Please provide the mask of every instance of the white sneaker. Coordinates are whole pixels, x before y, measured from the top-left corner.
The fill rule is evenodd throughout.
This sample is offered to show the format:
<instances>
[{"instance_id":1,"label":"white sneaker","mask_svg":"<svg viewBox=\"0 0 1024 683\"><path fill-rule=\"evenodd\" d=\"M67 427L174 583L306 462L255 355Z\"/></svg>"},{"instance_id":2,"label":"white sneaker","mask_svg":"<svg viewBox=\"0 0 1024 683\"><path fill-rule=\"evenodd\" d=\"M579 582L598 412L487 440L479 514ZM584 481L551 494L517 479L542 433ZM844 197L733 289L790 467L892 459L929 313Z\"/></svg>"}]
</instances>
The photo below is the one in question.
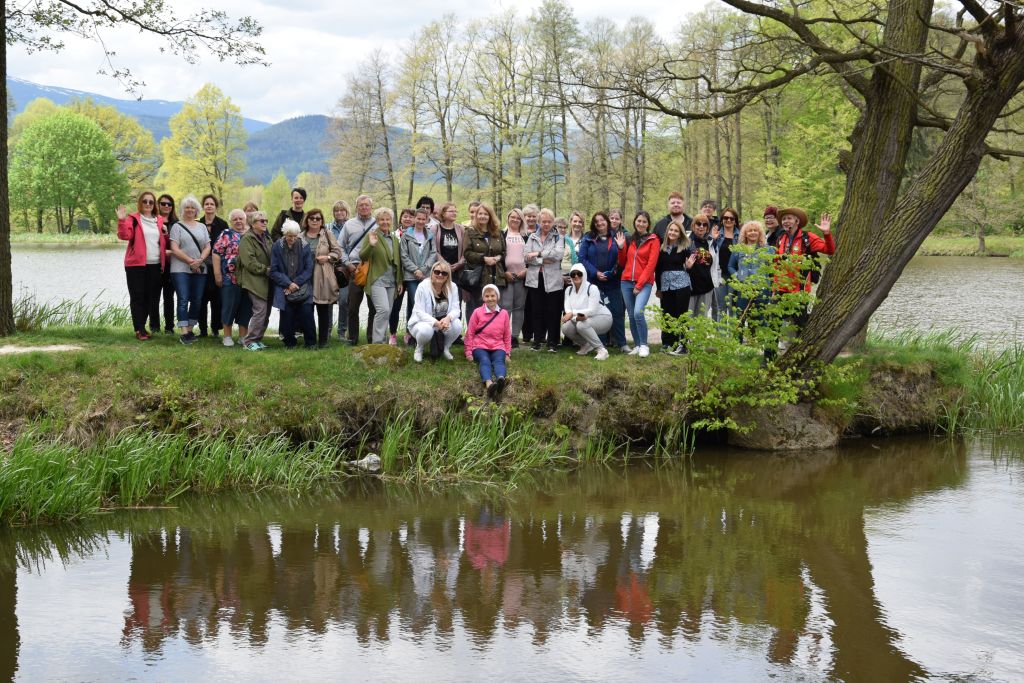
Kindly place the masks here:
<instances>
[{"instance_id":1,"label":"white sneaker","mask_svg":"<svg viewBox=\"0 0 1024 683\"><path fill-rule=\"evenodd\" d=\"M414 361L418 363L422 362L423 358L423 349L418 344L414 351Z\"/></svg>"},{"instance_id":2,"label":"white sneaker","mask_svg":"<svg viewBox=\"0 0 1024 683\"><path fill-rule=\"evenodd\" d=\"M642 345L639 347L638 357L644 358L649 356L649 347L646 345Z\"/></svg>"},{"instance_id":3,"label":"white sneaker","mask_svg":"<svg viewBox=\"0 0 1024 683\"><path fill-rule=\"evenodd\" d=\"M639 355L641 352L642 346L638 346L631 349L631 350L627 352L627 355Z\"/></svg>"},{"instance_id":4,"label":"white sneaker","mask_svg":"<svg viewBox=\"0 0 1024 683\"><path fill-rule=\"evenodd\" d=\"M633 353L633 349L630 345L626 344L619 348L624 354L631 354Z\"/></svg>"},{"instance_id":5,"label":"white sneaker","mask_svg":"<svg viewBox=\"0 0 1024 683\"><path fill-rule=\"evenodd\" d=\"M577 353L577 355L584 356L588 354L595 349L589 342L585 342L584 344Z\"/></svg>"},{"instance_id":6,"label":"white sneaker","mask_svg":"<svg viewBox=\"0 0 1024 683\"><path fill-rule=\"evenodd\" d=\"M235 344L233 338L230 336L226 336L223 338L222 345L225 347L233 347Z\"/></svg>"},{"instance_id":7,"label":"white sneaker","mask_svg":"<svg viewBox=\"0 0 1024 683\"><path fill-rule=\"evenodd\" d=\"M609 355L608 350L604 347L600 347L597 352L595 359L601 361L608 359Z\"/></svg>"},{"instance_id":8,"label":"white sneaker","mask_svg":"<svg viewBox=\"0 0 1024 683\"><path fill-rule=\"evenodd\" d=\"M454 358L449 349L444 349L443 354L444 358L448 360L454 360Z\"/></svg>"}]
</instances>

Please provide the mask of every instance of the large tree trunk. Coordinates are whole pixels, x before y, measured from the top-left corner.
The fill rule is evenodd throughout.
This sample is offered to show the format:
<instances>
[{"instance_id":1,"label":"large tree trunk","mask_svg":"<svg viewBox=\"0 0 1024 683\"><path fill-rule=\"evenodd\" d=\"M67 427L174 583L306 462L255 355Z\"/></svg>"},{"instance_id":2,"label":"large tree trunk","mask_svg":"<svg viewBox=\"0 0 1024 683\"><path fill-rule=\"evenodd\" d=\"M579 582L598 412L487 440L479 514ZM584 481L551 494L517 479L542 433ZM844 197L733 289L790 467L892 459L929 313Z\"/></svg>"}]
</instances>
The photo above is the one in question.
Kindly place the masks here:
<instances>
[{"instance_id":1,"label":"large tree trunk","mask_svg":"<svg viewBox=\"0 0 1024 683\"><path fill-rule=\"evenodd\" d=\"M805 357L828 362L835 358L845 343L867 323L871 315L883 301L917 249L974 176L987 151L986 137L1006 104L1024 81L1024 50L1020 47L1023 36L1016 34L976 63L977 80L972 82L957 115L942 141L921 172L891 210L877 216L877 221L863 226L857 213L843 214L844 225L836 255L823 276L821 296L800 339L784 357L783 362L794 363ZM874 210L868 201L873 195L879 203L888 197L889 191L880 175L866 190L854 176L850 178L858 196L851 198L849 192L843 206L858 205L864 211ZM930 16L920 8L909 7L907 23L924 25L916 16ZM861 142L871 148L886 129L877 126L869 128L875 133ZM901 96L894 94L890 100L873 101L875 107L900 106Z\"/></svg>"},{"instance_id":2,"label":"large tree trunk","mask_svg":"<svg viewBox=\"0 0 1024 683\"><path fill-rule=\"evenodd\" d=\"M10 210L8 188L8 123L6 114L0 117L0 336L6 336L14 333L13 298L13 280L11 260L10 225ZM0 18L0 62L3 66L3 74L0 74L0 101L6 104L8 95L6 80L6 12Z\"/></svg>"}]
</instances>

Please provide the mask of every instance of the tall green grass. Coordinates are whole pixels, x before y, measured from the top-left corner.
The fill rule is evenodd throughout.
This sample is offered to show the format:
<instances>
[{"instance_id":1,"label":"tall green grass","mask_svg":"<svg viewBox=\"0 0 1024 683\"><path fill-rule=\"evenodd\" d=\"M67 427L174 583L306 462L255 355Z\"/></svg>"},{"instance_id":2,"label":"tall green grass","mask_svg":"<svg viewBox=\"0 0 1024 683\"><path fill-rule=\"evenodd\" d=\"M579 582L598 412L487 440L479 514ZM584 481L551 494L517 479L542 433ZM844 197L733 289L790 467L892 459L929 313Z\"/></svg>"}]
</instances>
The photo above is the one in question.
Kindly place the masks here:
<instances>
[{"instance_id":1,"label":"tall green grass","mask_svg":"<svg viewBox=\"0 0 1024 683\"><path fill-rule=\"evenodd\" d=\"M106 508L134 506L157 497L165 502L186 491L212 492L230 489L257 489L271 487L292 490L307 489L318 483L340 479L337 449L330 439L297 448L284 436L256 438L192 437L182 434L168 435L135 430L123 432L107 442L84 449L59 441L43 441L31 433L20 435L8 457L0 463L0 524L27 524L50 520L73 520Z\"/></svg>"},{"instance_id":2,"label":"tall green grass","mask_svg":"<svg viewBox=\"0 0 1024 683\"><path fill-rule=\"evenodd\" d=\"M23 294L14 301L14 317L16 330L22 333L57 327L131 327L131 316L128 307L97 302L87 303L83 297L76 300L39 301L33 294Z\"/></svg>"},{"instance_id":3,"label":"tall green grass","mask_svg":"<svg viewBox=\"0 0 1024 683\"><path fill-rule=\"evenodd\" d=\"M998 433L1024 433L1024 344L1018 343L998 351L982 351L972 358L972 369L965 386L966 403L963 407L963 427L968 430Z\"/></svg>"}]
</instances>

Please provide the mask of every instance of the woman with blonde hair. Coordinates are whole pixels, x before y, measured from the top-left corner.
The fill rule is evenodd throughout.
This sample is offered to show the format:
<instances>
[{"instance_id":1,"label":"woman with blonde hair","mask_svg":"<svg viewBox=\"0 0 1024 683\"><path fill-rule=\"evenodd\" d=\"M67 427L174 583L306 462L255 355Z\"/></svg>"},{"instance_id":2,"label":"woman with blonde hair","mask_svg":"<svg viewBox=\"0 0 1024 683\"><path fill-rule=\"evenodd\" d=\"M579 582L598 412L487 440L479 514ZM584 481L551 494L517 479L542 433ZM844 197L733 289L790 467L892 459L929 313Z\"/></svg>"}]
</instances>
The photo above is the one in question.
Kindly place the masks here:
<instances>
[{"instance_id":1,"label":"woman with blonde hair","mask_svg":"<svg viewBox=\"0 0 1024 683\"><path fill-rule=\"evenodd\" d=\"M747 221L740 230L736 247L746 247L746 249L738 249L732 252L728 264L729 277L740 283L746 283L756 277L764 283L761 292L753 301L748 297L737 296L737 315L743 315L751 305L763 306L768 300L770 288L770 278L765 266L773 260L774 250L767 243L764 227L760 221Z\"/></svg>"},{"instance_id":2,"label":"woman with blonde hair","mask_svg":"<svg viewBox=\"0 0 1024 683\"><path fill-rule=\"evenodd\" d=\"M414 306L408 324L408 328L416 343L414 359L417 363L422 361L424 348L429 344L431 348L431 356L436 358L442 355L449 360L454 359L449 348L462 331L461 314L458 291L451 279L451 265L441 259L431 266L429 284L419 286L416 290Z\"/></svg>"},{"instance_id":3,"label":"woman with blonde hair","mask_svg":"<svg viewBox=\"0 0 1024 683\"><path fill-rule=\"evenodd\" d=\"M394 215L390 208L382 207L373 212L377 227L370 231L359 252L360 261L370 263L364 288L370 290L370 298L376 312L373 322L371 343L387 344L389 316L396 294L402 291L402 280L399 247L399 236L393 232Z\"/></svg>"},{"instance_id":4,"label":"woman with blonde hair","mask_svg":"<svg viewBox=\"0 0 1024 683\"><path fill-rule=\"evenodd\" d=\"M511 319L511 348L518 348L519 342L518 338L523 328L525 317L526 292L525 283L527 272L525 257L526 235L526 220L521 210L514 208L508 212L504 231L505 249L505 277L506 283L501 296L501 307L509 312Z\"/></svg>"},{"instance_id":5,"label":"woman with blonde hair","mask_svg":"<svg viewBox=\"0 0 1024 683\"><path fill-rule=\"evenodd\" d=\"M677 318L685 313L688 308L691 290L691 283L688 271L692 268L697 258L686 235L681 219L669 223L665 231L665 242L660 249L655 270L656 296L660 301L662 309L666 317ZM674 332L663 330L662 337L662 351L674 355L685 353L685 347L681 337Z\"/></svg>"}]
</instances>

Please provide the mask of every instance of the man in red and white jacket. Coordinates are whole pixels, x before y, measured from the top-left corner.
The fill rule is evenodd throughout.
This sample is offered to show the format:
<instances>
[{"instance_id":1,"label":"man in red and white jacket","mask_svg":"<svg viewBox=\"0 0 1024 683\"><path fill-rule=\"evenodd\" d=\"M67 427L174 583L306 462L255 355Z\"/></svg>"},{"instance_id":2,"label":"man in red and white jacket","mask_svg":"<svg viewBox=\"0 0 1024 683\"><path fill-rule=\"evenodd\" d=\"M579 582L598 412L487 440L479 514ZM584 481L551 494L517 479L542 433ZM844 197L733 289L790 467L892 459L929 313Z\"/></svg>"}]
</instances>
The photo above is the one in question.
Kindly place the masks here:
<instances>
[{"instance_id":1,"label":"man in red and white jacket","mask_svg":"<svg viewBox=\"0 0 1024 683\"><path fill-rule=\"evenodd\" d=\"M822 236L803 231L809 221L806 212L798 208L786 208L778 213L784 231L777 241L776 251L780 256L789 258L792 262L791 267L785 268L786 272L777 276L775 282L775 290L782 293L793 293L801 290L810 292L814 273L808 270L809 263L803 262L820 254L833 255L836 247L831 231L831 217L826 213L821 215L820 223L815 226L822 231Z\"/></svg>"}]
</instances>

